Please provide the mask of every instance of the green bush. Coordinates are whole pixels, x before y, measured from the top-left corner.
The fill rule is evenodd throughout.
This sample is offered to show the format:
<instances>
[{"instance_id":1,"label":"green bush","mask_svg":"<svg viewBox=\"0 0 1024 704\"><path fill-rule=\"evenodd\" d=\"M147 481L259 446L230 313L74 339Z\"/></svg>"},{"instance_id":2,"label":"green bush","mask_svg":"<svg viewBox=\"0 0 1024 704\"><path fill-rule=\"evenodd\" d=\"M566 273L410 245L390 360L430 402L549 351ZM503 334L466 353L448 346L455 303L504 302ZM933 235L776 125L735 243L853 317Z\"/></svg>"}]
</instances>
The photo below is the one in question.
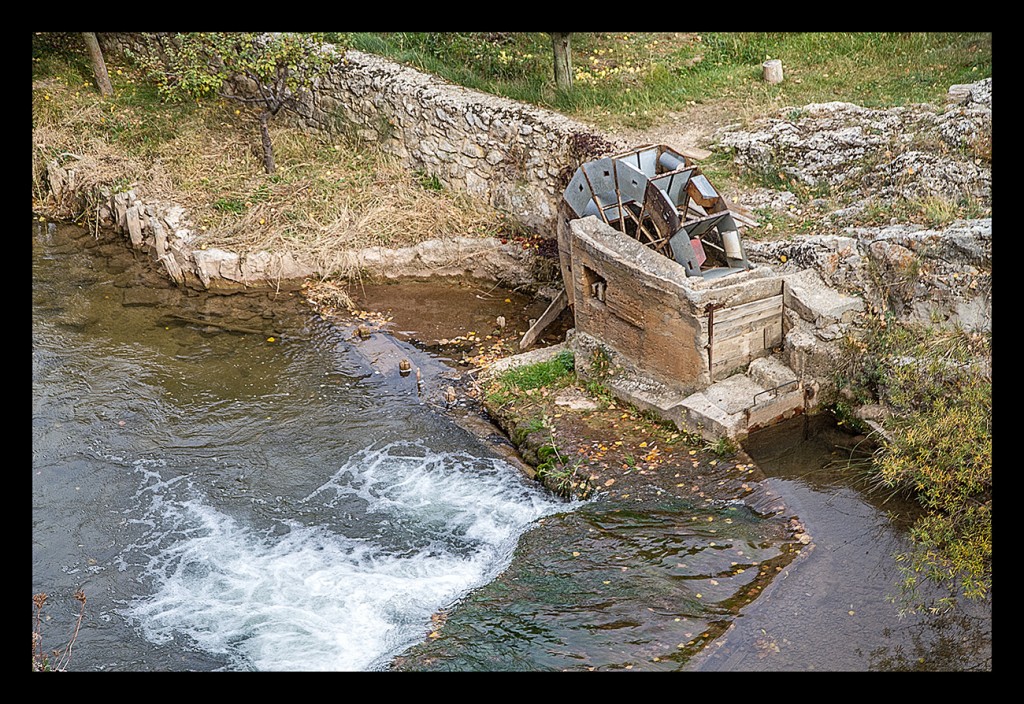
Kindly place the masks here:
<instances>
[{"instance_id":1,"label":"green bush","mask_svg":"<svg viewBox=\"0 0 1024 704\"><path fill-rule=\"evenodd\" d=\"M896 557L904 574L902 589L906 604L912 609L924 606L919 594L922 580L956 586L967 599L984 599L991 591L992 388L990 372L984 360L991 359L990 335L920 325L894 324L880 318L861 340L853 341L839 383L859 404L881 402L895 414L884 423L884 441L867 471L875 489L912 496L925 511L911 529L912 549Z\"/></svg>"}]
</instances>

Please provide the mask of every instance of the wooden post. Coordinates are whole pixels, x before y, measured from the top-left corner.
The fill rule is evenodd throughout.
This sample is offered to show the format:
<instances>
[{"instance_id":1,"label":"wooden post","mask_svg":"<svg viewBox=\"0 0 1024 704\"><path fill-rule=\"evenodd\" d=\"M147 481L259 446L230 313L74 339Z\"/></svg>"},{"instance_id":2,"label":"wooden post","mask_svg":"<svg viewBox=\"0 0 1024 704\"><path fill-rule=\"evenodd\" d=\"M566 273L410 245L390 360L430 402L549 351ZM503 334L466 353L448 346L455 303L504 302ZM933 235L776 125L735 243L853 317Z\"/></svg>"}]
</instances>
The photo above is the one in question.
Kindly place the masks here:
<instances>
[{"instance_id":1,"label":"wooden post","mask_svg":"<svg viewBox=\"0 0 1024 704\"><path fill-rule=\"evenodd\" d=\"M775 59L766 61L762 64L763 72L763 79L767 82L773 84L779 83L783 81L783 69L781 60Z\"/></svg>"},{"instance_id":2,"label":"wooden post","mask_svg":"<svg viewBox=\"0 0 1024 704\"><path fill-rule=\"evenodd\" d=\"M92 65L96 82L102 96L106 97L113 95L113 91L112 86L101 49L95 32L83 32L82 35L86 44Z\"/></svg>"}]
</instances>

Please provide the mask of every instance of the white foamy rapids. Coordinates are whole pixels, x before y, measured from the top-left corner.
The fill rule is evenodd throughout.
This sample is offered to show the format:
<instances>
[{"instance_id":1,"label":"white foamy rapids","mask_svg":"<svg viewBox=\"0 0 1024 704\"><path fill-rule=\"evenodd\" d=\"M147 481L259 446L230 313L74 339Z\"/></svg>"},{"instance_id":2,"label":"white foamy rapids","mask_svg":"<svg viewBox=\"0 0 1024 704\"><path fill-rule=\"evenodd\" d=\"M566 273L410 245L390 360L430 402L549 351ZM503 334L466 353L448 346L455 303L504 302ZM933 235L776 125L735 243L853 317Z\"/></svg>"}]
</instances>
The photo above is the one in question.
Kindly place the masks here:
<instances>
[{"instance_id":1,"label":"white foamy rapids","mask_svg":"<svg viewBox=\"0 0 1024 704\"><path fill-rule=\"evenodd\" d=\"M394 656L427 636L431 615L496 577L507 565L520 535L539 517L573 508L520 480L517 470L497 460L433 451L417 443L391 445L356 457L303 501L328 508L340 497L357 496L390 533L374 540L350 538L327 527L285 523L287 530L257 530L213 508L191 489L184 498L180 482L163 482L147 469L148 514L139 524L159 526L133 548L144 553L145 575L154 582L153 593L131 602L124 612L149 641L160 644L179 637L204 651L229 657L235 669L270 671L358 671L384 668Z\"/></svg>"}]
</instances>

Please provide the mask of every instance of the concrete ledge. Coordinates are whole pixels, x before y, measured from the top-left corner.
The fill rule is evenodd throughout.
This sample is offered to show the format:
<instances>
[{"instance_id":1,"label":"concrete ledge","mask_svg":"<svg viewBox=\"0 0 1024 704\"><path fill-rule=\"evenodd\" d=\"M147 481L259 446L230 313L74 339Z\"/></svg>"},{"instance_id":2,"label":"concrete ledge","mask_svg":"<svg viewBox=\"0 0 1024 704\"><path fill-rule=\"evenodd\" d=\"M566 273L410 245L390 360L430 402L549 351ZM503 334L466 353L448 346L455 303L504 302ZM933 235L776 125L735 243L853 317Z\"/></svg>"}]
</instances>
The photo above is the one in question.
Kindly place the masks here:
<instances>
[{"instance_id":1,"label":"concrete ledge","mask_svg":"<svg viewBox=\"0 0 1024 704\"><path fill-rule=\"evenodd\" d=\"M806 321L820 325L825 325L836 322L849 322L865 308L862 299L843 294L827 286L816 271L809 269L784 277L785 284L784 305L795 311Z\"/></svg>"},{"instance_id":2,"label":"concrete ledge","mask_svg":"<svg viewBox=\"0 0 1024 704\"><path fill-rule=\"evenodd\" d=\"M750 408L747 417L747 431L769 426L795 415L804 410L804 389L800 385L792 390Z\"/></svg>"}]
</instances>

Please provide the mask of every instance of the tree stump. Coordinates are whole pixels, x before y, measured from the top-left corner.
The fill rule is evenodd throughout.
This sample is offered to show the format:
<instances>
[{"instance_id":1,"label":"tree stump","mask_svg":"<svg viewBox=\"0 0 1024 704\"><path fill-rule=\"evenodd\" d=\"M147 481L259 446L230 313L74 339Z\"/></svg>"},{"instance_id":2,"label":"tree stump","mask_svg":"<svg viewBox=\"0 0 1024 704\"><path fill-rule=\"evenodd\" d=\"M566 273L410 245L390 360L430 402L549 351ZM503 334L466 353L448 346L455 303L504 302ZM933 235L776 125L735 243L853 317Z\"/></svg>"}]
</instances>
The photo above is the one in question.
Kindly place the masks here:
<instances>
[{"instance_id":1,"label":"tree stump","mask_svg":"<svg viewBox=\"0 0 1024 704\"><path fill-rule=\"evenodd\" d=\"M766 61L762 64L763 74L763 78L767 83L774 84L779 83L783 81L783 69L781 60L776 59Z\"/></svg>"}]
</instances>

